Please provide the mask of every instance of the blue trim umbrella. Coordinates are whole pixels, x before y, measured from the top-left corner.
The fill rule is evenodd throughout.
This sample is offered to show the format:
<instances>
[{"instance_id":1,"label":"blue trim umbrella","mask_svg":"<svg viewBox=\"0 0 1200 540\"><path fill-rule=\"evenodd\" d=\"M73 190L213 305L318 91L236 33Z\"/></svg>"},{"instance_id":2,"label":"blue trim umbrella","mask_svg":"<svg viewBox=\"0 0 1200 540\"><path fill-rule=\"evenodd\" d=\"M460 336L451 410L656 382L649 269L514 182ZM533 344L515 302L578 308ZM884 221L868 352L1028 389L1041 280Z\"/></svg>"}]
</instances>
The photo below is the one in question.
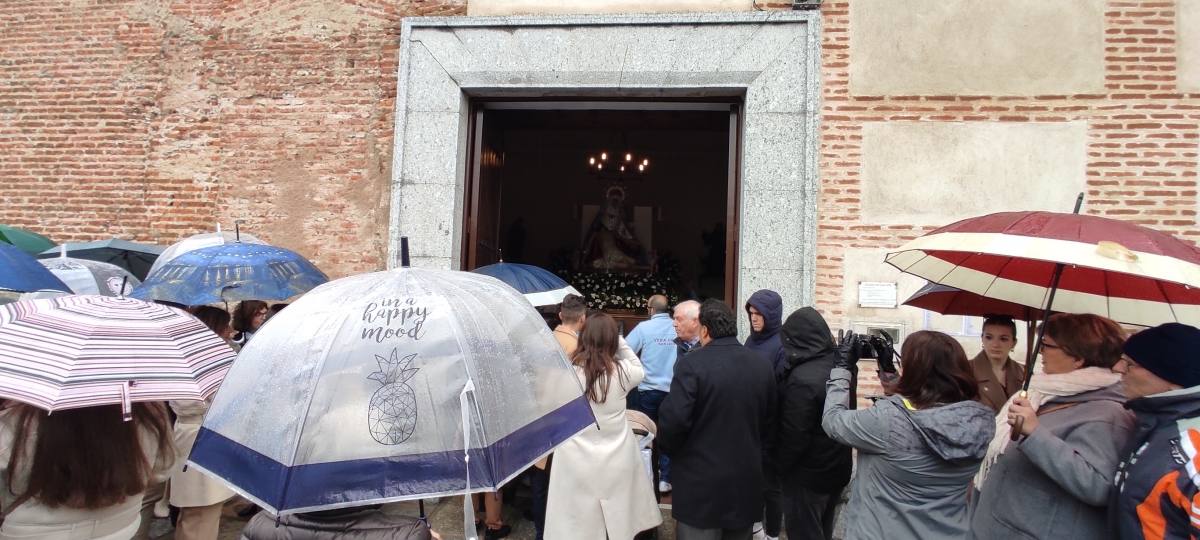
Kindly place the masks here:
<instances>
[{"instance_id":1,"label":"blue trim umbrella","mask_svg":"<svg viewBox=\"0 0 1200 540\"><path fill-rule=\"evenodd\" d=\"M145 279L155 261L165 248L161 246L133 242L115 238L107 240L65 243L60 246L48 249L37 255L38 259L45 259L63 256L112 264L127 270L140 280Z\"/></svg>"},{"instance_id":2,"label":"blue trim umbrella","mask_svg":"<svg viewBox=\"0 0 1200 540\"><path fill-rule=\"evenodd\" d=\"M516 290L493 278L469 272L402 268L341 278L313 290L267 321L243 349L209 410L189 458L189 465L225 481L236 491L276 515L495 490L562 443L596 422L575 371L539 314ZM467 528L473 532L473 520L466 518Z\"/></svg>"},{"instance_id":3,"label":"blue trim umbrella","mask_svg":"<svg viewBox=\"0 0 1200 540\"><path fill-rule=\"evenodd\" d=\"M154 270L130 296L145 300L162 300L187 305L198 305L247 300L285 300L306 292L328 281L328 277L304 257L287 249L263 244L231 243L197 249L178 256Z\"/></svg>"},{"instance_id":4,"label":"blue trim umbrella","mask_svg":"<svg viewBox=\"0 0 1200 540\"><path fill-rule=\"evenodd\" d=\"M67 285L36 260L33 256L14 246L6 243L0 243L0 289L19 292L30 292L44 290L56 290L70 292L71 290Z\"/></svg>"},{"instance_id":5,"label":"blue trim umbrella","mask_svg":"<svg viewBox=\"0 0 1200 540\"><path fill-rule=\"evenodd\" d=\"M569 284L551 272L536 266L524 264L500 262L471 270L474 272L496 278L517 290L534 306L541 306L559 304L567 294L581 295L578 291Z\"/></svg>"}]
</instances>

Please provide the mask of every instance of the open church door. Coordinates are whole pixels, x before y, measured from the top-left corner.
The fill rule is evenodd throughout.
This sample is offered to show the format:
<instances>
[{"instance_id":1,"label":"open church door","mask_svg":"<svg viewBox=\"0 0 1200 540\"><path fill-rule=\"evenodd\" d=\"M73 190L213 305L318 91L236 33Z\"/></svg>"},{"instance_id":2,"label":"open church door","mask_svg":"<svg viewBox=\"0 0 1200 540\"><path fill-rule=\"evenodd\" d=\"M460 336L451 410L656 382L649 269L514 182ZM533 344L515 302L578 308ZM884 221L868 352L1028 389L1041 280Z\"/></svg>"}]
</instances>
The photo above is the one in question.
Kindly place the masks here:
<instances>
[{"instance_id":1,"label":"open church door","mask_svg":"<svg viewBox=\"0 0 1200 540\"><path fill-rule=\"evenodd\" d=\"M465 252L464 269L469 270L501 261L500 244L500 212L504 158L503 139L498 122L488 120L489 112L480 106L475 106L472 113L471 140L471 159L468 182L468 202L464 215L466 236L464 240Z\"/></svg>"}]
</instances>

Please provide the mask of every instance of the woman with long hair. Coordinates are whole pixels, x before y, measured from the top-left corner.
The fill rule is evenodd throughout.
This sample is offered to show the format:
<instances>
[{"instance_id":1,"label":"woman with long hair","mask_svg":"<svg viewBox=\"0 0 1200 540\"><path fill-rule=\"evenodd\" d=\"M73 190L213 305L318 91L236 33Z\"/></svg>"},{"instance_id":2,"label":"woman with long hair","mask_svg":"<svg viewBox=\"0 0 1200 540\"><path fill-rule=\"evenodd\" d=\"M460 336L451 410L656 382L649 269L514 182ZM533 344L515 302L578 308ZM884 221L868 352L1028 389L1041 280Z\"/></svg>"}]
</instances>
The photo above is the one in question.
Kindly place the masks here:
<instances>
[{"instance_id":1,"label":"woman with long hair","mask_svg":"<svg viewBox=\"0 0 1200 540\"><path fill-rule=\"evenodd\" d=\"M211 401L185 400L175 400L168 404L177 417L174 427L174 444L177 455L177 461L171 473L169 497L171 505L180 509L174 537L178 540L215 540L217 536L223 503L235 495L219 481L185 465ZM230 323L231 316L222 309L209 306L200 306L193 311L193 315L224 340L229 341L233 333Z\"/></svg>"},{"instance_id":2,"label":"woman with long hair","mask_svg":"<svg viewBox=\"0 0 1200 540\"><path fill-rule=\"evenodd\" d=\"M119 404L57 411L52 414L29 405L17 403L0 411L0 498L4 518L0 530L1 540L78 539L124 540L135 536L140 524L143 494L151 484L162 481L175 457L166 408L160 403L135 403L132 408L132 420L124 421Z\"/></svg>"},{"instance_id":3,"label":"woman with long hair","mask_svg":"<svg viewBox=\"0 0 1200 540\"><path fill-rule=\"evenodd\" d=\"M232 343L240 347L245 345L265 322L271 312L266 302L255 300L244 300L234 308L232 316L232 327L235 332L233 336Z\"/></svg>"},{"instance_id":4,"label":"woman with long hair","mask_svg":"<svg viewBox=\"0 0 1200 540\"><path fill-rule=\"evenodd\" d=\"M974 483L980 493L974 494L971 530L974 539L1026 538L1099 539L1116 537L1108 525L1106 509L1121 453L1134 428L1133 414L1124 408L1125 396L1118 375L1110 369L1121 359L1125 333L1115 321L1091 314L1057 314L1046 320L1042 342L1040 372L1033 375L1027 397L1016 395L1005 404L996 420L996 433ZM1014 443L1011 436L1013 429L1019 429L1020 440Z\"/></svg>"},{"instance_id":5,"label":"woman with long hair","mask_svg":"<svg viewBox=\"0 0 1200 540\"><path fill-rule=\"evenodd\" d=\"M621 340L614 319L607 314L598 313L588 315L571 360L597 421L597 429L586 429L555 450L551 471L544 537L550 540L567 539L589 540L630 539L639 532L656 526L662 521L650 480L643 467L636 442L625 415L625 397L644 378L644 370L639 360Z\"/></svg>"},{"instance_id":6,"label":"woman with long hair","mask_svg":"<svg viewBox=\"0 0 1200 540\"><path fill-rule=\"evenodd\" d=\"M963 347L953 338L940 332L918 331L907 338L902 347L901 374L895 393L862 410L849 410L849 386L853 381L843 353L827 384L822 426L829 438L858 449L858 463L846 512L845 540L890 538L919 540L958 539L965 535L968 523L966 494L971 479L983 457L994 430L992 410L978 402L978 389Z\"/></svg>"},{"instance_id":7,"label":"woman with long hair","mask_svg":"<svg viewBox=\"0 0 1200 540\"><path fill-rule=\"evenodd\" d=\"M975 377L980 387L980 401L998 413L1007 400L1020 389L1024 380L1024 367L1010 358L1011 353L1018 342L1015 323L1011 317L992 315L985 318L981 335L981 351L971 362Z\"/></svg>"}]
</instances>

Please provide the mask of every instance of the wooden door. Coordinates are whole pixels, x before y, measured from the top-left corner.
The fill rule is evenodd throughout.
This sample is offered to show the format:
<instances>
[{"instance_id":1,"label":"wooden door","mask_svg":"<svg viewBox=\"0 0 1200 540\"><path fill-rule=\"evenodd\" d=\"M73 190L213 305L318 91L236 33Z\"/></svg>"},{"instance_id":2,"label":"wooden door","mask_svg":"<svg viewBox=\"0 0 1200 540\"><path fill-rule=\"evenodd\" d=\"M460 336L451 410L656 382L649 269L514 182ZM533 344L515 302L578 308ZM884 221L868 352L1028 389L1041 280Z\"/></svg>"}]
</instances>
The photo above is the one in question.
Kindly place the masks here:
<instances>
[{"instance_id":1,"label":"wooden door","mask_svg":"<svg viewBox=\"0 0 1200 540\"><path fill-rule=\"evenodd\" d=\"M741 139L740 106L731 103L729 117L728 184L726 203L725 288L724 293L726 301L735 311L739 311L737 304L738 254L740 247L740 175Z\"/></svg>"},{"instance_id":2,"label":"wooden door","mask_svg":"<svg viewBox=\"0 0 1200 540\"><path fill-rule=\"evenodd\" d=\"M501 261L499 234L503 168L504 163L503 134L501 127L485 109L478 107L473 112L471 180L469 188L469 202L465 218L465 230L467 234L464 240L466 249L464 269L469 270Z\"/></svg>"}]
</instances>

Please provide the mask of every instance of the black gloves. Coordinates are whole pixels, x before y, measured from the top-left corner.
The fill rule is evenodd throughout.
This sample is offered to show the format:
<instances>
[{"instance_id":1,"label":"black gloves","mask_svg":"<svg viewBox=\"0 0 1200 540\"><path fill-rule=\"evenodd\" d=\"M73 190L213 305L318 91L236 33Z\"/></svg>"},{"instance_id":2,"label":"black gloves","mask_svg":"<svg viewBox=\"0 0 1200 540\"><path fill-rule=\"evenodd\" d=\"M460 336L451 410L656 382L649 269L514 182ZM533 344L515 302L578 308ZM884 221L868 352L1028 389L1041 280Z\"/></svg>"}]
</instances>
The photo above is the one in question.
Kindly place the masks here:
<instances>
[{"instance_id":1,"label":"black gloves","mask_svg":"<svg viewBox=\"0 0 1200 540\"><path fill-rule=\"evenodd\" d=\"M857 365L859 359L858 344L859 338L852 330L848 330L843 333L839 330L839 339L837 344L837 348L834 367L854 371Z\"/></svg>"},{"instance_id":2,"label":"black gloves","mask_svg":"<svg viewBox=\"0 0 1200 540\"><path fill-rule=\"evenodd\" d=\"M879 367L883 371L891 373L896 373L897 371L894 360L895 356L893 344L887 334L882 334L878 337L870 340L871 346L875 352Z\"/></svg>"}]
</instances>

